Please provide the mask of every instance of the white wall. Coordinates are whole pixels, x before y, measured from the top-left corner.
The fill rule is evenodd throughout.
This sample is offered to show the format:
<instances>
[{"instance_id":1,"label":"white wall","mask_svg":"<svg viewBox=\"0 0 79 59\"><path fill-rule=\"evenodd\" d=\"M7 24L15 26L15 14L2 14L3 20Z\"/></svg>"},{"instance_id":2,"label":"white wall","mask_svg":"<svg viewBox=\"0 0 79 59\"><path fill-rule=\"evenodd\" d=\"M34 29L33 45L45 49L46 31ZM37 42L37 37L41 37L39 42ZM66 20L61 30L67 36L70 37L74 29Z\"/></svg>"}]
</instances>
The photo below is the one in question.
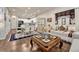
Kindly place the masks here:
<instances>
[{"instance_id":1,"label":"white wall","mask_svg":"<svg viewBox=\"0 0 79 59\"><path fill-rule=\"evenodd\" d=\"M10 32L11 26L11 21L8 10L7 9L6 7L6 20L5 25L6 33L4 34L8 34L9 30Z\"/></svg>"},{"instance_id":2,"label":"white wall","mask_svg":"<svg viewBox=\"0 0 79 59\"><path fill-rule=\"evenodd\" d=\"M54 25L55 19L54 20L55 16L53 12L52 11L48 11L50 12L47 12L38 16L37 19L39 22L41 20L38 20L38 18L45 18L46 20L45 24L46 23L45 25L48 26L49 23L52 27L53 28L54 28L55 23ZM47 18L52 18L52 22L47 22ZM52 26L52 25L53 25L54 26Z\"/></svg>"},{"instance_id":3,"label":"white wall","mask_svg":"<svg viewBox=\"0 0 79 59\"><path fill-rule=\"evenodd\" d=\"M76 8L75 11L75 19L76 21L75 20L76 27L76 31L79 31L79 8Z\"/></svg>"},{"instance_id":4,"label":"white wall","mask_svg":"<svg viewBox=\"0 0 79 59\"><path fill-rule=\"evenodd\" d=\"M11 29L16 29L18 25L18 18L17 17L13 18L11 16Z\"/></svg>"},{"instance_id":5,"label":"white wall","mask_svg":"<svg viewBox=\"0 0 79 59\"><path fill-rule=\"evenodd\" d=\"M13 19L9 13L8 9L6 8L5 7L6 14L6 18L5 25L5 29L6 33L4 34L8 34L8 32L12 29L16 29L17 27L17 18Z\"/></svg>"},{"instance_id":6,"label":"white wall","mask_svg":"<svg viewBox=\"0 0 79 59\"><path fill-rule=\"evenodd\" d=\"M2 25L0 25L0 40L2 40L6 38L6 34L8 34L9 31L12 29L15 29L17 27L17 20L16 19L15 20L11 18L11 16L9 15L9 12L7 8L0 8L0 10L1 11L0 14L3 19L0 18ZM4 15L5 12L5 15ZM2 11L1 10L2 10Z\"/></svg>"},{"instance_id":7,"label":"white wall","mask_svg":"<svg viewBox=\"0 0 79 59\"><path fill-rule=\"evenodd\" d=\"M4 12L4 8L0 7L0 40L5 39L5 25L4 14L5 10Z\"/></svg>"},{"instance_id":8,"label":"white wall","mask_svg":"<svg viewBox=\"0 0 79 59\"><path fill-rule=\"evenodd\" d=\"M50 25L51 23L51 25L54 31L56 29L55 20L55 15L56 13L68 10L73 9L73 7L58 7L60 8L56 8L52 10L42 14L37 17L38 18L45 18L43 17L48 18L52 18L52 22L46 22L48 26L49 23ZM69 26L71 26L70 24ZM67 20L67 22L68 22L68 21Z\"/></svg>"},{"instance_id":9,"label":"white wall","mask_svg":"<svg viewBox=\"0 0 79 59\"><path fill-rule=\"evenodd\" d=\"M39 31L43 31L43 30L46 25L46 18L42 18L44 17L40 18L37 18L37 30Z\"/></svg>"}]
</instances>

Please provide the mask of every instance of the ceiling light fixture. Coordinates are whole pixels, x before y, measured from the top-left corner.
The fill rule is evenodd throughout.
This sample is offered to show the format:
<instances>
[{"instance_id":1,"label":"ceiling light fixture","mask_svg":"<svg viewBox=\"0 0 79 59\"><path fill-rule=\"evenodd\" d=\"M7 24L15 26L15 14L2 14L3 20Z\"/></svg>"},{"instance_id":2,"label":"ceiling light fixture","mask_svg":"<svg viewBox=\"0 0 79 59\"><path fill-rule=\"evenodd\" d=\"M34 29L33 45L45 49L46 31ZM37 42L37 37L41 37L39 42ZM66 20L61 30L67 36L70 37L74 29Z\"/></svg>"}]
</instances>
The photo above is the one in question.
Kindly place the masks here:
<instances>
[{"instance_id":1,"label":"ceiling light fixture","mask_svg":"<svg viewBox=\"0 0 79 59\"><path fill-rule=\"evenodd\" d=\"M12 18L16 18L16 16L12 15Z\"/></svg>"}]
</instances>

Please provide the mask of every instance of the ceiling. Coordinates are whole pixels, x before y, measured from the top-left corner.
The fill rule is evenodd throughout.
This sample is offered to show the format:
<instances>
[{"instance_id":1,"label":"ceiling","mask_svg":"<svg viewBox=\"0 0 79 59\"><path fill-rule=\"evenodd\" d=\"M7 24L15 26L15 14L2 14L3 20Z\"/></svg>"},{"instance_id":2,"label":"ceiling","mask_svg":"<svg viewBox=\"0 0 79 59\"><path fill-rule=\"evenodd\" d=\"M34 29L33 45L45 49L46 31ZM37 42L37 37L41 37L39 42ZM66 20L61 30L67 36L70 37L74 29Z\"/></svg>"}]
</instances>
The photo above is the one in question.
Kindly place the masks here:
<instances>
[{"instance_id":1,"label":"ceiling","mask_svg":"<svg viewBox=\"0 0 79 59\"><path fill-rule=\"evenodd\" d=\"M7 7L8 10L10 15L12 16L13 15L18 17L19 18L25 19L28 18L32 18L36 17L41 14L49 11L53 9L55 9L55 7Z\"/></svg>"}]
</instances>

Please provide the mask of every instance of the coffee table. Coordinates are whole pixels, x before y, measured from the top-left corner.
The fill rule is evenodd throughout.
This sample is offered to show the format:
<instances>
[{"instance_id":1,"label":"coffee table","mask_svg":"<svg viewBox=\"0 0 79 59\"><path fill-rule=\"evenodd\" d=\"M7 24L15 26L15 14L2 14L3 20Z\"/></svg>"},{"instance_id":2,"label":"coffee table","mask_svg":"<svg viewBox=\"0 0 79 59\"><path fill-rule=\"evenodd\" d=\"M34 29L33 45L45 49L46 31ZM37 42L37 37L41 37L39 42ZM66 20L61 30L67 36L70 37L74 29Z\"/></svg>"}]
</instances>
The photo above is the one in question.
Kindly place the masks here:
<instances>
[{"instance_id":1,"label":"coffee table","mask_svg":"<svg viewBox=\"0 0 79 59\"><path fill-rule=\"evenodd\" d=\"M34 48L33 43L38 45L39 49L44 52L52 51L50 50L55 47L57 46L55 45L57 45L61 42L61 38L56 36L51 36L51 38L49 38L49 41L44 41L42 37L40 36L33 36L31 39L30 44L31 42L31 46L33 49L33 46Z\"/></svg>"}]
</instances>

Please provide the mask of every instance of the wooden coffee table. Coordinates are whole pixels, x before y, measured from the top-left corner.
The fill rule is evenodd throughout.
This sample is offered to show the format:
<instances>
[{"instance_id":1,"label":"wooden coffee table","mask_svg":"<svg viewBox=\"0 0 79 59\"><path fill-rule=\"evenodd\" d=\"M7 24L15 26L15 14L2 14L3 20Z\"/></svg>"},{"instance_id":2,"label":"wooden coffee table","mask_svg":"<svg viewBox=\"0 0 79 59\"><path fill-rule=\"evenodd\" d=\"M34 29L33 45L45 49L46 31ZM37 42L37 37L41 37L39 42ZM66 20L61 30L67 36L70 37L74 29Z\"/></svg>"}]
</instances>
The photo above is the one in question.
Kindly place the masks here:
<instances>
[{"instance_id":1,"label":"wooden coffee table","mask_svg":"<svg viewBox=\"0 0 79 59\"><path fill-rule=\"evenodd\" d=\"M50 40L51 41L47 42L42 41L42 38L40 37L33 36L30 42L31 44L32 49L34 46L33 47L33 42L38 45L39 49L44 52L52 51L50 50L55 47L55 46L61 42L61 41L60 37L55 36L57 37L55 38L50 38Z\"/></svg>"}]
</instances>

